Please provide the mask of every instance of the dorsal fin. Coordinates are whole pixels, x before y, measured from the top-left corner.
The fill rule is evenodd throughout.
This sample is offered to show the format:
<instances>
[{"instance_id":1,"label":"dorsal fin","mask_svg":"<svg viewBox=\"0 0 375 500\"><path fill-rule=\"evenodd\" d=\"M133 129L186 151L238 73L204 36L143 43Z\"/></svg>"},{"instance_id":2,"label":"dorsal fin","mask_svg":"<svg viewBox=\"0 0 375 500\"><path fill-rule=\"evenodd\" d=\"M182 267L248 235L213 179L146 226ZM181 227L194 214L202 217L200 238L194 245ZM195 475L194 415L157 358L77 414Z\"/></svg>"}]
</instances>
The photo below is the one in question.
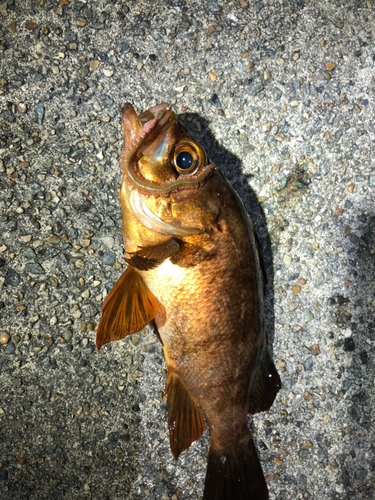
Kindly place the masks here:
<instances>
[{"instance_id":1,"label":"dorsal fin","mask_svg":"<svg viewBox=\"0 0 375 500\"><path fill-rule=\"evenodd\" d=\"M106 343L112 341L121 339L144 328L150 321L154 319L159 306L157 301L148 289L141 277L132 267L128 267L112 288L105 301L102 307L102 317L98 327L96 338L96 343L98 350Z\"/></svg>"},{"instance_id":2,"label":"dorsal fin","mask_svg":"<svg viewBox=\"0 0 375 500\"><path fill-rule=\"evenodd\" d=\"M264 346L263 351L258 354L258 357L254 364L251 379L248 396L248 411L251 415L257 412L265 411L269 410L277 394L281 387L281 380L270 354L267 346Z\"/></svg>"},{"instance_id":3,"label":"dorsal fin","mask_svg":"<svg viewBox=\"0 0 375 500\"><path fill-rule=\"evenodd\" d=\"M189 447L191 443L199 438L205 429L205 425L201 409L196 404L188 392L185 386L181 380L175 373L169 372L167 380L166 389L168 409L168 422L170 441L170 445L173 456L176 460L180 453Z\"/></svg>"},{"instance_id":4,"label":"dorsal fin","mask_svg":"<svg viewBox=\"0 0 375 500\"><path fill-rule=\"evenodd\" d=\"M254 234L256 245L256 247L259 259L259 262L263 276L263 281L264 279L263 286L263 292L265 295L265 288L268 282L265 261L261 246L260 241L254 229Z\"/></svg>"}]
</instances>

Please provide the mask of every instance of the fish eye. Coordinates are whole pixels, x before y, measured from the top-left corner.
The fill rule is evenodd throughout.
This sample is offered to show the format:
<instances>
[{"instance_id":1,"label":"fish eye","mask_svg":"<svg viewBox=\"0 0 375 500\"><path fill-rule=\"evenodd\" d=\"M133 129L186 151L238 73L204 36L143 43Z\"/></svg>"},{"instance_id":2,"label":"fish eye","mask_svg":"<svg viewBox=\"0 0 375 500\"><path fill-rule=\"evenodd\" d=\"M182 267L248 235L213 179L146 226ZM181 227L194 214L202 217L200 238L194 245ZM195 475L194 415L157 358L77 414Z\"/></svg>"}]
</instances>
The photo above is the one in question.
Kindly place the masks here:
<instances>
[{"instance_id":1,"label":"fish eye","mask_svg":"<svg viewBox=\"0 0 375 500\"><path fill-rule=\"evenodd\" d=\"M193 163L193 157L191 153L187 151L183 151L179 153L178 154L176 158L176 166L181 170L190 170L191 167Z\"/></svg>"},{"instance_id":2,"label":"fish eye","mask_svg":"<svg viewBox=\"0 0 375 500\"><path fill-rule=\"evenodd\" d=\"M177 171L182 174L193 173L202 167L206 165L206 156L204 150L196 143L189 138L182 138L175 146L173 160L174 165Z\"/></svg>"}]
</instances>

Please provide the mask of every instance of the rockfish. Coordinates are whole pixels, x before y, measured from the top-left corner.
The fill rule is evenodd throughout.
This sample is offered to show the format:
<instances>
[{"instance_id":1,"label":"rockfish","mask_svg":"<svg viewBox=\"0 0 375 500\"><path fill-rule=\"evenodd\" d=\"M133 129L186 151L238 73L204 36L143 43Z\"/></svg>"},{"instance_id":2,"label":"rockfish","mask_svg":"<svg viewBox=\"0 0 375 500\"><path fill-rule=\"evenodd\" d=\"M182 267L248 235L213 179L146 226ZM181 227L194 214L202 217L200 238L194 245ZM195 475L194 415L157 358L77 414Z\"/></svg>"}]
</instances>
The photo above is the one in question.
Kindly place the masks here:
<instances>
[{"instance_id":1,"label":"rockfish","mask_svg":"<svg viewBox=\"0 0 375 500\"><path fill-rule=\"evenodd\" d=\"M247 414L268 410L282 384L268 350L264 319L263 302L266 274L260 245L252 224L239 197L217 167L210 163L203 149L178 122L169 104L160 104L137 116L132 104L122 106L122 124L124 136L124 150L121 156L122 182L120 194L123 234L128 267L109 293L102 307L102 316L97 333L97 347L136 332L153 322L162 343L168 371L166 385L170 447L175 458L201 436L207 422L211 437L203 500L263 500L268 498L267 487L247 423Z\"/></svg>"}]
</instances>

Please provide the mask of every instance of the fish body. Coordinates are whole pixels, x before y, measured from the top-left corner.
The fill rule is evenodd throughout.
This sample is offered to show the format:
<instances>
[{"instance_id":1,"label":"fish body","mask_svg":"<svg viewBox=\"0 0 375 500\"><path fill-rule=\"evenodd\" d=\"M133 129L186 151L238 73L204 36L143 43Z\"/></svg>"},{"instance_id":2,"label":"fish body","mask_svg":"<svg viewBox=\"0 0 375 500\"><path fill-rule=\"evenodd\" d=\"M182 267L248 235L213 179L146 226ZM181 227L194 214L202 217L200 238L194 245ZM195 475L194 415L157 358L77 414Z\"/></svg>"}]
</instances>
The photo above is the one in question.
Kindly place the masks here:
<instances>
[{"instance_id":1,"label":"fish body","mask_svg":"<svg viewBox=\"0 0 375 500\"><path fill-rule=\"evenodd\" d=\"M229 183L214 165L208 163L203 150L178 123L170 107L165 104L155 107L138 117L130 104L123 107L124 150L121 167L124 173L120 194L122 210L124 242L129 266L107 297L97 335L98 349L106 342L119 339L140 329L153 320L161 340L168 370L166 388L168 403L168 421L171 449L175 458L204 432L206 419L211 436L204 500L261 500L269 498L267 488L247 423L247 414L269 409L281 385L280 380L268 351L264 321L263 298L266 276L260 247L252 224L239 198Z\"/></svg>"}]
</instances>

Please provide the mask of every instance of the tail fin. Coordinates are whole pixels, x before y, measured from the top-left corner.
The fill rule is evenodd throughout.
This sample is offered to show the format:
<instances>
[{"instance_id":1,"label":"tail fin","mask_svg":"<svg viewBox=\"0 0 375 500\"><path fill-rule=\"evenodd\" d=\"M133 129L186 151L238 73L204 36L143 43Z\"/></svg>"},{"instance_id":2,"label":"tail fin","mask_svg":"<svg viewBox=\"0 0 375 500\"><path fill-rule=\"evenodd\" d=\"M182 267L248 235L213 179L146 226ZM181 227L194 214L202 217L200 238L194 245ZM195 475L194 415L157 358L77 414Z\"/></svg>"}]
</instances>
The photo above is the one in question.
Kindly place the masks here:
<instances>
[{"instance_id":1,"label":"tail fin","mask_svg":"<svg viewBox=\"0 0 375 500\"><path fill-rule=\"evenodd\" d=\"M264 477L252 438L250 435L248 441L233 452L223 455L222 451L217 450L211 445L209 453L206 479L203 500L266 500L269 498L267 486Z\"/></svg>"}]
</instances>

